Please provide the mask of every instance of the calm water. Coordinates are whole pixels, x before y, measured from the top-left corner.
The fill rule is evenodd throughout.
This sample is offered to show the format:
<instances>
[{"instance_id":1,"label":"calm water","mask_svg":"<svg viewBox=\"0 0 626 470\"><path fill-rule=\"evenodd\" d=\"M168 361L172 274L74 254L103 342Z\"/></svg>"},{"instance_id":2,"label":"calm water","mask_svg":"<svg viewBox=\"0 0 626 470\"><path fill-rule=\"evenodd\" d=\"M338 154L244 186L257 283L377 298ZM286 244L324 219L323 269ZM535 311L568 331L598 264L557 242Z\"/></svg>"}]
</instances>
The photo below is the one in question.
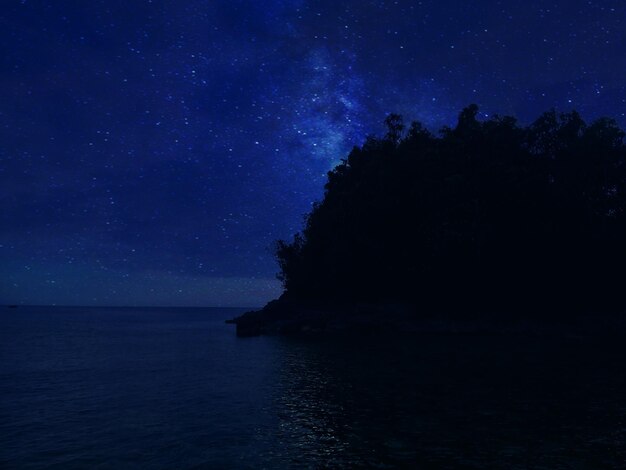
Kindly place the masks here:
<instances>
[{"instance_id":1,"label":"calm water","mask_svg":"<svg viewBox=\"0 0 626 470\"><path fill-rule=\"evenodd\" d=\"M624 468L626 462L626 348L618 338L594 340L580 338L426 335L389 342L371 338L341 342L268 338L236 339L232 327L222 322L239 311L230 309L137 309L23 308L0 310L0 468L293 468L312 467L517 468Z\"/></svg>"}]
</instances>

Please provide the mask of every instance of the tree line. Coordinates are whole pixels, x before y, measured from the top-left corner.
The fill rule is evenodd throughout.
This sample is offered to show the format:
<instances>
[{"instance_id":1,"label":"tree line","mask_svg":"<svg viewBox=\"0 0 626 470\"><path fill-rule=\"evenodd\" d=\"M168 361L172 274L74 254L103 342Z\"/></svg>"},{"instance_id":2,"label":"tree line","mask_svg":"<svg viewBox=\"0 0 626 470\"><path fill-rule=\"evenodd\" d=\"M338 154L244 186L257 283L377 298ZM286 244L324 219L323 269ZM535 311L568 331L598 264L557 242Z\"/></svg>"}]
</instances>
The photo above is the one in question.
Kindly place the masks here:
<instances>
[{"instance_id":1,"label":"tree line","mask_svg":"<svg viewBox=\"0 0 626 470\"><path fill-rule=\"evenodd\" d=\"M460 113L456 127L444 127L435 135L417 121L406 127L401 116L392 113L385 121L387 132L383 137L368 137L361 147L356 147L328 175L324 197L307 216L303 230L290 241L277 241L275 251L287 299L329 302L405 302L419 307L418 311L495 312L523 311L560 314L573 311L600 312L619 311L625 306L626 264L626 151L624 133L613 119L603 118L587 124L577 112L563 113L548 111L527 127L519 124L512 116L496 116L484 121L478 120L478 107L472 104Z\"/></svg>"}]
</instances>

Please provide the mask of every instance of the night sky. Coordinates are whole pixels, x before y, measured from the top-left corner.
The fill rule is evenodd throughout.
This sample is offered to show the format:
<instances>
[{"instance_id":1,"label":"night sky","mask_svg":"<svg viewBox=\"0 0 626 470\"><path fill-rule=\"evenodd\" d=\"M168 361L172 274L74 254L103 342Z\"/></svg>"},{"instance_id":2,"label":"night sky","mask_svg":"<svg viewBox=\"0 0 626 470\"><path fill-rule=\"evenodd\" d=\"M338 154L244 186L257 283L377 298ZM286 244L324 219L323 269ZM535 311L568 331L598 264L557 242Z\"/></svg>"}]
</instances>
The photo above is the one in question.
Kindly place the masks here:
<instances>
[{"instance_id":1,"label":"night sky","mask_svg":"<svg viewBox=\"0 0 626 470\"><path fill-rule=\"evenodd\" d=\"M258 306L281 293L270 246L276 238L288 238L302 227L303 216L321 196L327 171L368 135L382 133L382 121L390 111L421 121L432 129L453 124L460 109L473 102L480 104L483 117L496 113L517 115L525 124L547 109L578 110L588 120L607 114L626 127L626 4L623 0L607 1L553 0L295 1L191 0L180 1L114 0L64 1L4 0L0 22L0 303L99 305Z\"/></svg>"}]
</instances>

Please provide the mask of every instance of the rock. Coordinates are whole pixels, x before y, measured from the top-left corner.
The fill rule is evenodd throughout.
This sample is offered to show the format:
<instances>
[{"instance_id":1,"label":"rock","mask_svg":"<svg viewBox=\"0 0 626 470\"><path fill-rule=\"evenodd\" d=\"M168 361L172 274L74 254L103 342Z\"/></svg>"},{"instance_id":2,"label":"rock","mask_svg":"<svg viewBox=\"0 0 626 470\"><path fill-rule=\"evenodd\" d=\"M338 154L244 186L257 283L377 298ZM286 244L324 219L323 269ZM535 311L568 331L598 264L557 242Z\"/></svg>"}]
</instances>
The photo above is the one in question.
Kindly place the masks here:
<instances>
[{"instance_id":1,"label":"rock","mask_svg":"<svg viewBox=\"0 0 626 470\"><path fill-rule=\"evenodd\" d=\"M246 312L241 316L225 321L230 324L236 324L236 336L245 337L263 335L295 335L316 336L322 334L343 334L372 332L388 330L402 330L407 317L414 310L404 305L373 305L368 304L350 305L313 305L301 302L295 302L283 298L270 302L262 310Z\"/></svg>"},{"instance_id":2,"label":"rock","mask_svg":"<svg viewBox=\"0 0 626 470\"><path fill-rule=\"evenodd\" d=\"M435 314L418 311L416 307L403 304L324 304L313 304L281 298L270 302L261 310L247 312L240 316L225 322L236 325L236 334L240 337L265 335L314 336L324 335L397 334L532 334L563 334L576 336L593 333L610 332L622 334L626 331L626 314L612 317L574 316L566 321L552 321L538 318L532 319L516 316L483 316L477 315L464 317L457 315Z\"/></svg>"}]
</instances>

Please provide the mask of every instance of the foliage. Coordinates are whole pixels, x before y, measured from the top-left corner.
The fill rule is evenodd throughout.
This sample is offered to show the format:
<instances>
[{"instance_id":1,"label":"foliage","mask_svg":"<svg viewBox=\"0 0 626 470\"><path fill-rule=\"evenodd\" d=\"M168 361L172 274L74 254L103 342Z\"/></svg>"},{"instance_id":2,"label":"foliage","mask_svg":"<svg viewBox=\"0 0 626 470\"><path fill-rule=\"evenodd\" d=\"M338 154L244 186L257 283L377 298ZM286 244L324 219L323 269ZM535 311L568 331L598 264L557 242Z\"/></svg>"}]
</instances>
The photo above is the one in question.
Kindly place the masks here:
<instances>
[{"instance_id":1,"label":"foliage","mask_svg":"<svg viewBox=\"0 0 626 470\"><path fill-rule=\"evenodd\" d=\"M612 119L601 119L587 125L576 112L560 114L550 110L529 126L520 126L514 118L497 116L484 122L477 119L478 108L475 104L461 111L456 128L445 128L436 136L414 121L406 131L400 116L391 114L385 122L389 130L384 138L369 138L328 174L324 199L313 207L302 232L291 242L277 241L276 254L287 298L344 302L410 302L426 310L483 311L573 309L601 311L620 310L626 302L621 290L626 283L626 149L623 140L625 134Z\"/></svg>"}]
</instances>

